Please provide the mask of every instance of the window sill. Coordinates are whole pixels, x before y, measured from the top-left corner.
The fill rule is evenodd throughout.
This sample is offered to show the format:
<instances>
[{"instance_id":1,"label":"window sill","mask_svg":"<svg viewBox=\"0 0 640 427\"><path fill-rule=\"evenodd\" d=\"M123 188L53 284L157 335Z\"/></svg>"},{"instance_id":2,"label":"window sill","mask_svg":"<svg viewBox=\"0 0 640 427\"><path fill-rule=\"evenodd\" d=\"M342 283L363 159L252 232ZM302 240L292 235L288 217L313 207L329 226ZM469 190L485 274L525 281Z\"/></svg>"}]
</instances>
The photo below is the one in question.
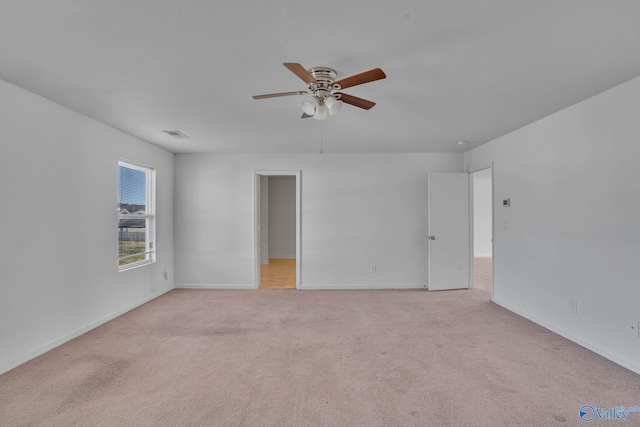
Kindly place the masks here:
<instances>
[{"instance_id":1,"label":"window sill","mask_svg":"<svg viewBox=\"0 0 640 427\"><path fill-rule=\"evenodd\" d=\"M129 270L144 266L146 265L155 263L155 260L154 260L148 259L150 260L145 260L132 263L121 266L118 266L118 268L119 272L123 272Z\"/></svg>"}]
</instances>

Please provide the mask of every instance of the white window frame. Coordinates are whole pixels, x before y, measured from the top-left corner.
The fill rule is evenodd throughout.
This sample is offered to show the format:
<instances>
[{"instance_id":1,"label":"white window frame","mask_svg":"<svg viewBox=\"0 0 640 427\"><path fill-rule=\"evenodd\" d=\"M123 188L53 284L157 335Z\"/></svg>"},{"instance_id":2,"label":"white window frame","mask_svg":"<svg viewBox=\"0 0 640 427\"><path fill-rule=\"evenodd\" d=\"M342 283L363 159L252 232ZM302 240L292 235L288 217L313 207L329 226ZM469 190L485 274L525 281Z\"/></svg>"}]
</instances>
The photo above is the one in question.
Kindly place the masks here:
<instances>
[{"instance_id":1,"label":"white window frame","mask_svg":"<svg viewBox=\"0 0 640 427\"><path fill-rule=\"evenodd\" d=\"M155 235L155 169L151 167L126 160L118 160L118 168L120 166L144 172L146 177L146 193L145 214L125 214L117 213L117 221L127 219L146 219L146 233L145 252L133 255L129 255L124 257L119 257L119 249L117 253L117 260L118 268L120 272L128 270L149 264L155 263L155 254L156 250ZM120 265L120 260L141 255L145 255L145 259L124 265ZM119 179L116 185L119 186Z\"/></svg>"}]
</instances>

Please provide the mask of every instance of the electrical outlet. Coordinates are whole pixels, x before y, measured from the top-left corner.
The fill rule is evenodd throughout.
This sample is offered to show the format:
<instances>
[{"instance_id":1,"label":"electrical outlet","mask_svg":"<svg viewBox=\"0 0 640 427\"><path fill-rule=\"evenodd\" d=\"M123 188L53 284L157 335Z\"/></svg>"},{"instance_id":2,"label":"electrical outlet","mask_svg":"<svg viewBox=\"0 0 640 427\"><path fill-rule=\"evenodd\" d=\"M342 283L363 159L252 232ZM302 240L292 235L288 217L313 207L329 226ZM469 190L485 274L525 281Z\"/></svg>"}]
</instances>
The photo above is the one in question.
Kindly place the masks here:
<instances>
[{"instance_id":1,"label":"electrical outlet","mask_svg":"<svg viewBox=\"0 0 640 427\"><path fill-rule=\"evenodd\" d=\"M167 280L168 280L169 276L168 272L166 268L164 268L163 275L164 279Z\"/></svg>"},{"instance_id":2,"label":"electrical outlet","mask_svg":"<svg viewBox=\"0 0 640 427\"><path fill-rule=\"evenodd\" d=\"M377 268L375 264L371 264L373 265L370 265L370 273L376 273Z\"/></svg>"},{"instance_id":3,"label":"electrical outlet","mask_svg":"<svg viewBox=\"0 0 640 427\"><path fill-rule=\"evenodd\" d=\"M570 312L576 314L577 314L578 307L577 304L577 300L570 299Z\"/></svg>"},{"instance_id":4,"label":"electrical outlet","mask_svg":"<svg viewBox=\"0 0 640 427\"><path fill-rule=\"evenodd\" d=\"M504 219L501 223L501 229L504 231L508 230L507 229L507 221L505 220Z\"/></svg>"},{"instance_id":5,"label":"electrical outlet","mask_svg":"<svg viewBox=\"0 0 640 427\"><path fill-rule=\"evenodd\" d=\"M636 319L627 319L626 326L626 332L634 336L639 337L640 337L640 322Z\"/></svg>"}]
</instances>

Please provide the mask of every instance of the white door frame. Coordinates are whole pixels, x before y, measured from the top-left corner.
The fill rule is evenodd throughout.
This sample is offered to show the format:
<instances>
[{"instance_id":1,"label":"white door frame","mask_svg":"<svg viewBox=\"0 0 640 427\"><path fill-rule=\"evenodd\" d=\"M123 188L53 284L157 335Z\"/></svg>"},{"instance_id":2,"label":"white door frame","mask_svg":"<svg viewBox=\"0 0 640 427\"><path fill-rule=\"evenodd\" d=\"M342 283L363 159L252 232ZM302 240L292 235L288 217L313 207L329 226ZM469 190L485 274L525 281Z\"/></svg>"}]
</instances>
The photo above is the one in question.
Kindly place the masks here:
<instances>
[{"instance_id":1,"label":"white door frame","mask_svg":"<svg viewBox=\"0 0 640 427\"><path fill-rule=\"evenodd\" d=\"M493 302L494 296L494 282L495 260L495 248L494 244L495 234L495 229L494 225L495 217L494 190L495 186L494 179L494 162L491 162L490 166L481 168L473 171L468 172L469 176L470 200L470 262L470 289L473 289L474 285L474 218L473 205L474 195L473 178L472 174L487 169L491 169L491 204L492 208L491 217L491 240L492 262L491 293L491 299Z\"/></svg>"},{"instance_id":2,"label":"white door frame","mask_svg":"<svg viewBox=\"0 0 640 427\"><path fill-rule=\"evenodd\" d=\"M260 250L260 234L259 230L260 222L260 176L294 176L296 180L296 275L296 289L300 289L301 283L301 170L283 170L281 171L267 170L265 171L254 171L254 285L257 290L260 284L260 267L261 263Z\"/></svg>"}]
</instances>

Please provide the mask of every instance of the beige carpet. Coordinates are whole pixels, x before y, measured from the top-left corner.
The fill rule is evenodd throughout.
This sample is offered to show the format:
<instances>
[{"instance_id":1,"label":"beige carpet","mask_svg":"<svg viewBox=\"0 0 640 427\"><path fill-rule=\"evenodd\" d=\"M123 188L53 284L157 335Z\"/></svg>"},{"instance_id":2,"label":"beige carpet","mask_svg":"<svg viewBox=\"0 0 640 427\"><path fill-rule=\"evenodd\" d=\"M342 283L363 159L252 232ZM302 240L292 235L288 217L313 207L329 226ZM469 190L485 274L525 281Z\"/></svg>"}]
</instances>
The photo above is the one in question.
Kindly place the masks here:
<instances>
[{"instance_id":1,"label":"beige carpet","mask_svg":"<svg viewBox=\"0 0 640 427\"><path fill-rule=\"evenodd\" d=\"M485 290L490 292L492 287L492 257L474 257L474 288L478 290Z\"/></svg>"},{"instance_id":2,"label":"beige carpet","mask_svg":"<svg viewBox=\"0 0 640 427\"><path fill-rule=\"evenodd\" d=\"M175 290L15 369L0 376L0 426L495 426L583 426L578 410L585 404L603 407L640 405L640 376L633 373L491 303L486 290L430 292L420 290L378 291L307 291L261 290L247 291ZM630 414L625 424L618 421L596 420L588 425L640 426L640 413Z\"/></svg>"}]
</instances>

